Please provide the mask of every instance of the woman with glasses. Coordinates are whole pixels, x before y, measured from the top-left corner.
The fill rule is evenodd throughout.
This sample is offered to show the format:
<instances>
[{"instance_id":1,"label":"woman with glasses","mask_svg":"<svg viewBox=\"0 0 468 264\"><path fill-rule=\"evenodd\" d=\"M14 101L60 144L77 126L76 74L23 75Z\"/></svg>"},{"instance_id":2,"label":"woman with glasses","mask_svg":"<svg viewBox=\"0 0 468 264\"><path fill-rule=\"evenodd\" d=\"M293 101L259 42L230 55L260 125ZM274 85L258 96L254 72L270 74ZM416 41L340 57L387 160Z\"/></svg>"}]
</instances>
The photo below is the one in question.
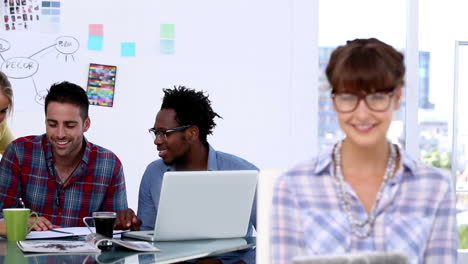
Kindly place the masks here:
<instances>
[{"instance_id":1,"label":"woman with glasses","mask_svg":"<svg viewBox=\"0 0 468 264\"><path fill-rule=\"evenodd\" d=\"M436 169L423 164L408 156L405 151L387 139L387 133L395 113L399 108L403 90L405 68L403 55L392 47L376 39L357 39L337 48L332 54L326 72L331 88L331 96L341 129L345 133L345 138L313 160L302 163L281 176L276 183L273 195L272 233L271 242L271 263L290 263L295 256L341 255L364 251L397 252L403 253L411 263L456 263L458 240L456 225L455 195L449 175L443 175Z\"/></svg>"}]
</instances>

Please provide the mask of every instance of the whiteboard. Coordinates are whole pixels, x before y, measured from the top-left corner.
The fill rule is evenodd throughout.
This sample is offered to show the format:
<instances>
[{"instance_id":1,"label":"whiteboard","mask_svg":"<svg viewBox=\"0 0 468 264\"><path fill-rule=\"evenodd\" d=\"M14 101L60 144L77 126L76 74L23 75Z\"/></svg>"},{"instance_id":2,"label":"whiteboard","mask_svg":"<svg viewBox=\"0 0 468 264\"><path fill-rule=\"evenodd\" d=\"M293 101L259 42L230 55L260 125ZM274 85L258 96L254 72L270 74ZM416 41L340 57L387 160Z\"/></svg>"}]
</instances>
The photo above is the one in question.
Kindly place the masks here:
<instances>
[{"instance_id":1,"label":"whiteboard","mask_svg":"<svg viewBox=\"0 0 468 264\"><path fill-rule=\"evenodd\" d=\"M314 155L317 149L317 70L318 66L316 18L311 16L312 1L260 0L217 1L213 0L190 1L186 0L160 1L144 0L136 2L117 0L83 1L61 1L59 30L55 32L42 32L38 30L0 31L0 44L9 46L8 50L1 50L2 64L7 61L28 67L37 66L37 71L31 69L18 73L22 78L11 78L15 99L14 114L9 122L15 137L45 133L44 110L39 98L52 83L67 80L86 88L89 63L95 63L118 66L113 107L90 106L91 128L85 135L90 141L113 151L122 161L126 177L129 206L136 210L139 184L146 165L159 157L147 129L152 127L163 96L162 89L180 85L205 91L209 94L213 108L224 119L217 119L213 135L208 137L209 143L217 150L234 154L250 161L262 169L285 169ZM162 54L160 50L160 24L175 24L174 54ZM89 24L103 24L104 30L102 50L88 50ZM136 46L136 57L121 57L121 42L134 42Z\"/></svg>"}]
</instances>

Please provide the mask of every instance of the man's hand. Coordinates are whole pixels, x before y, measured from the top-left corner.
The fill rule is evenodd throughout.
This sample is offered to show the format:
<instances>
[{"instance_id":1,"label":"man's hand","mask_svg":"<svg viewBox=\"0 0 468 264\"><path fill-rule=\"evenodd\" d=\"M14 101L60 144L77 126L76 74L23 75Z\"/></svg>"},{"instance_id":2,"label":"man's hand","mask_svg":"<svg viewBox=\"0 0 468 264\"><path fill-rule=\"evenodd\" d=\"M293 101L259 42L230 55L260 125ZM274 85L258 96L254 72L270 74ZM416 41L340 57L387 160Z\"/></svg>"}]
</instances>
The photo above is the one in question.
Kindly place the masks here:
<instances>
[{"instance_id":1,"label":"man's hand","mask_svg":"<svg viewBox=\"0 0 468 264\"><path fill-rule=\"evenodd\" d=\"M5 221L0 221L0 234L1 236L5 236L6 234L6 225Z\"/></svg>"},{"instance_id":2,"label":"man's hand","mask_svg":"<svg viewBox=\"0 0 468 264\"><path fill-rule=\"evenodd\" d=\"M138 219L133 210L129 208L129 209L122 210L118 212L117 211L117 216L116 221L114 227L114 229L119 230L125 230L129 229L133 231L139 230L142 223L140 219Z\"/></svg>"},{"instance_id":3,"label":"man's hand","mask_svg":"<svg viewBox=\"0 0 468 264\"><path fill-rule=\"evenodd\" d=\"M31 216L29 220L29 224L30 226L34 224L33 229L31 230L38 231L44 231L55 228L59 228L61 226L54 225L47 219L44 217L39 217L38 216L37 221L35 224L36 218L35 216Z\"/></svg>"}]
</instances>

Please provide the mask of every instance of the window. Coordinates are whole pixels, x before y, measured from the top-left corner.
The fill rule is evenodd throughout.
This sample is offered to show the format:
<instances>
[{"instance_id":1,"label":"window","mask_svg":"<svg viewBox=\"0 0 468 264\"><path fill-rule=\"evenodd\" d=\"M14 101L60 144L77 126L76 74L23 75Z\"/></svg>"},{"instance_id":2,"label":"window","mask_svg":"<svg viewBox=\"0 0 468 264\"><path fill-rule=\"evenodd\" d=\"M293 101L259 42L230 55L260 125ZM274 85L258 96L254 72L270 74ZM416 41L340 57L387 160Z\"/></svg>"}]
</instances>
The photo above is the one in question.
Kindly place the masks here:
<instances>
[{"instance_id":1,"label":"window","mask_svg":"<svg viewBox=\"0 0 468 264\"><path fill-rule=\"evenodd\" d=\"M330 89L324 71L329 59L331 53L337 46L345 44L347 40L358 38L365 38L374 37L388 43L404 52L406 41L406 20L401 18L406 18L406 0L388 1L362 0L351 1L335 0L319 0L319 92L318 96L319 100L319 123L318 131L320 148L322 150L332 145L342 138L343 134L340 130L330 97ZM404 141L404 128L405 108L403 103L401 109L391 127L389 132L389 136L395 143Z\"/></svg>"}]
</instances>

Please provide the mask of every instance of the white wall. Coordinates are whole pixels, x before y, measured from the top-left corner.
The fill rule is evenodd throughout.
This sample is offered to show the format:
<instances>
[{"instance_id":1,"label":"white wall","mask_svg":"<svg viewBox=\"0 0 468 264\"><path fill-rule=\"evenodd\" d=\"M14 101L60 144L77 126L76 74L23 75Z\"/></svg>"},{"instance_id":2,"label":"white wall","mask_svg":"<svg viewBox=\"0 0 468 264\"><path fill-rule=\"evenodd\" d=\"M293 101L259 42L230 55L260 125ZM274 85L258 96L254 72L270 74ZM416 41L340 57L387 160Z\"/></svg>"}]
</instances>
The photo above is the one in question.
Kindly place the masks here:
<instances>
[{"instance_id":1,"label":"white wall","mask_svg":"<svg viewBox=\"0 0 468 264\"><path fill-rule=\"evenodd\" d=\"M74 60L66 59L55 52L45 53L36 57L40 66L38 71L32 78L12 79L16 108L10 123L15 136L44 133L45 129L43 108L34 101L34 82L38 90L46 90L53 82L68 80L86 86L88 63L98 63L118 66L114 104L112 108L91 106L90 114L92 122L90 131L86 134L89 140L112 150L119 156L123 163L127 182L129 206L136 209L139 182L147 164L158 157L147 129L153 126L155 115L161 103L162 88L182 85L207 91L213 103L213 107L224 119L218 119L214 134L208 140L216 149L235 154L253 162L262 169L284 169L301 160L313 156L316 151L317 68L316 25L306 8L313 8L315 1L297 0L256 0L221 1L209 0L191 1L187 0L159 1L146 0L135 2L116 0L104 0L98 1L85 0L81 1L62 1L61 32L54 34L27 31L19 32L1 32L0 38L8 41L12 47L1 54L4 59L15 57L27 57L52 44L57 37L65 35L76 37L81 46L74 56ZM159 27L161 23L176 24L175 55L164 55L159 52ZM87 50L88 24L104 24L104 44L102 52ZM120 58L120 42L136 42L136 58Z\"/></svg>"}]
</instances>

